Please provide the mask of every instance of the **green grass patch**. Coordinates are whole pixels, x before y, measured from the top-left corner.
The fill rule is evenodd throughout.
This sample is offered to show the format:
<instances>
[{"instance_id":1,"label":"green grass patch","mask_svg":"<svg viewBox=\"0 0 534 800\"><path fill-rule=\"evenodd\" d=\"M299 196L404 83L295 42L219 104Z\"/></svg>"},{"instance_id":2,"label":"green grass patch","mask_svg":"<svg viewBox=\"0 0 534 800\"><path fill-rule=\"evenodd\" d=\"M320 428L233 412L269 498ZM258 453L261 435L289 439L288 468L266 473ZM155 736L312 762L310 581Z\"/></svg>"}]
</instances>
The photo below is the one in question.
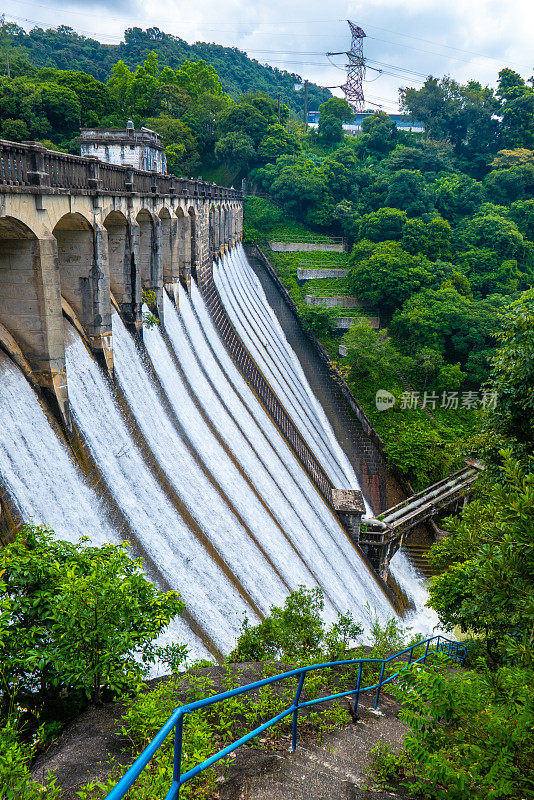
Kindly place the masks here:
<instances>
[{"instance_id":1,"label":"green grass patch","mask_svg":"<svg viewBox=\"0 0 534 800\"><path fill-rule=\"evenodd\" d=\"M325 279L316 279L306 282L306 293L314 296L321 297L352 296L347 282L347 278L327 278Z\"/></svg>"},{"instance_id":2,"label":"green grass patch","mask_svg":"<svg viewBox=\"0 0 534 800\"><path fill-rule=\"evenodd\" d=\"M339 306L336 306L329 309L333 317L360 318L366 318L379 316L378 311L371 309L348 308Z\"/></svg>"},{"instance_id":3,"label":"green grass patch","mask_svg":"<svg viewBox=\"0 0 534 800\"><path fill-rule=\"evenodd\" d=\"M286 241L300 241L322 243L332 243L333 238L319 231L315 231L298 221L289 219L282 209L267 198L248 197L245 201L244 208L244 240L249 243L281 240Z\"/></svg>"}]
</instances>

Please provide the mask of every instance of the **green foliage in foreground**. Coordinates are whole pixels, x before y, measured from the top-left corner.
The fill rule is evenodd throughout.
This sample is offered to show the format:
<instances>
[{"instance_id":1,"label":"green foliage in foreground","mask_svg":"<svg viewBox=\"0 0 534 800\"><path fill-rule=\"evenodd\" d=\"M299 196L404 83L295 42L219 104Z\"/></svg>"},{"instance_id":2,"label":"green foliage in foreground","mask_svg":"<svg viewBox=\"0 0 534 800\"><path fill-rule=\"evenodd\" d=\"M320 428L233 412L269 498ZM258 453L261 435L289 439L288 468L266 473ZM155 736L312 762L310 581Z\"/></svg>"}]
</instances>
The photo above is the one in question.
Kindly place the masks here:
<instances>
[{"instance_id":1,"label":"green foliage in foreground","mask_svg":"<svg viewBox=\"0 0 534 800\"><path fill-rule=\"evenodd\" d=\"M489 672L482 663L477 670L452 674L437 665L421 669L417 665L405 671L391 690L403 704L399 717L409 726L402 752L396 752L382 742L375 748L374 775L381 783L392 788L399 784L418 796L435 800L525 800L534 796L534 738L532 734L534 719L531 688L534 675L531 670L504 667Z\"/></svg>"},{"instance_id":2,"label":"green foliage in foreground","mask_svg":"<svg viewBox=\"0 0 534 800\"><path fill-rule=\"evenodd\" d=\"M330 629L326 631L320 615L325 601L319 589L310 590L300 587L289 595L282 608L273 607L270 614L260 625L252 627L245 621L235 651L228 657L221 685L216 685L208 670L195 665L187 672L127 700L123 731L133 743L133 757L145 747L180 703L198 700L221 691L227 691L245 683L241 673L250 671L250 662L243 667L231 661L263 660L256 678L271 677L282 671L284 665L302 666L323 661L327 658L366 657L362 649L352 647L354 638L362 632L349 615L341 615ZM192 767L290 706L294 700L298 679L292 678L281 683L267 686L252 695L244 694L186 716L182 762L184 771ZM130 794L133 800L147 800L165 795L172 781L172 756L173 738L171 734L149 768L142 773ZM324 734L348 723L349 719L344 703L333 702L302 712L299 717L299 736L312 735L319 742ZM305 685L306 700L332 694L354 684L357 670L343 668L309 673ZM405 640L405 633L396 619L392 618L382 625L375 618L370 629L374 644L370 655L379 658L402 647ZM226 766L223 762L202 773L183 787L180 794L187 800L207 800L217 788L217 777L224 774ZM287 749L293 720L288 716L246 746L265 749ZM108 779L88 784L80 793L81 800L101 800L125 770L121 767L112 768ZM373 665L363 678L370 684L378 678L378 668Z\"/></svg>"},{"instance_id":3,"label":"green foliage in foreground","mask_svg":"<svg viewBox=\"0 0 534 800\"><path fill-rule=\"evenodd\" d=\"M334 660L343 658L349 643L362 633L363 629L355 623L350 612L339 615L338 621L327 631L321 616L324 606L324 597L320 589L307 589L302 586L289 594L282 608L272 606L268 617L256 626L250 626L247 618L243 621L242 630L236 649L229 655L229 660L237 662L279 659L295 664L313 658L320 660L324 656Z\"/></svg>"},{"instance_id":4,"label":"green foliage in foreground","mask_svg":"<svg viewBox=\"0 0 534 800\"><path fill-rule=\"evenodd\" d=\"M482 636L489 655L496 662L513 660L530 667L534 666L533 652L534 640L534 473L528 473L508 452L503 452L502 480L488 480L460 517L449 520L447 526L452 534L431 549L431 560L438 567L447 567L446 571L433 578L430 589L430 603L436 609L442 623L448 627L458 626L465 632L470 631Z\"/></svg>"},{"instance_id":5,"label":"green foliage in foreground","mask_svg":"<svg viewBox=\"0 0 534 800\"><path fill-rule=\"evenodd\" d=\"M77 544L54 539L51 529L29 524L22 529L14 542L0 551L0 788L9 800L31 800L44 794L29 779L29 764L36 748L48 743L61 729L63 721L81 711L88 700L99 703L104 693L110 696L139 687L157 653L154 640L184 607L178 592L160 592L141 572L141 560L128 557L128 544L91 546L86 539ZM47 783L46 797L52 800L57 796L53 781Z\"/></svg>"},{"instance_id":6,"label":"green foliage in foreground","mask_svg":"<svg viewBox=\"0 0 534 800\"><path fill-rule=\"evenodd\" d=\"M136 685L156 656L152 641L184 607L178 592L161 592L141 573L141 560L129 558L127 544L92 547L83 541L77 544L54 539L52 531L42 526L26 525L13 543L0 551L0 647L2 707L14 701L36 714L41 704L48 704L65 692L80 691L98 703L104 689L114 692Z\"/></svg>"},{"instance_id":7,"label":"green foliage in foreground","mask_svg":"<svg viewBox=\"0 0 534 800\"><path fill-rule=\"evenodd\" d=\"M42 737L41 732L36 736L31 744L19 741L21 732L15 720L11 717L0 729L0 789L2 800L42 800L43 796L47 800L59 800L62 794L60 788L56 786L55 778L48 776L43 783L33 781L30 772L30 765L38 746L42 744Z\"/></svg>"}]
</instances>

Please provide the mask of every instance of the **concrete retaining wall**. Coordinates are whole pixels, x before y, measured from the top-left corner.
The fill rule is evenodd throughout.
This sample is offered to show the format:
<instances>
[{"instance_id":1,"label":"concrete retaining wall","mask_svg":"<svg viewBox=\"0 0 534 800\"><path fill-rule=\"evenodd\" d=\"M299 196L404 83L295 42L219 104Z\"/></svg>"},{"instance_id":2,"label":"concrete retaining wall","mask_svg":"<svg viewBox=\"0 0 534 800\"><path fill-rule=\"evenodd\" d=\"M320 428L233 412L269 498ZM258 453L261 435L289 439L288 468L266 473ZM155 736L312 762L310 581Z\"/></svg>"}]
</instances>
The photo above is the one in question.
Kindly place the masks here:
<instances>
[{"instance_id":1,"label":"concrete retaining wall","mask_svg":"<svg viewBox=\"0 0 534 800\"><path fill-rule=\"evenodd\" d=\"M376 316L365 316L357 317L351 316L349 317L339 317L334 319L334 327L338 330L347 330L353 326L357 322L364 322L368 324L373 328L377 330L380 328L380 318Z\"/></svg>"},{"instance_id":2,"label":"concrete retaining wall","mask_svg":"<svg viewBox=\"0 0 534 800\"><path fill-rule=\"evenodd\" d=\"M364 411L341 376L331 371L331 363L329 354L313 334L303 328L297 307L279 277L276 271L260 248L255 246L251 251L263 265L277 286L284 300L291 310L303 332L321 360L327 367L331 377L361 425L361 433L358 440L358 447L360 455L359 461L353 465L363 491L372 502L375 509L383 509L388 508L386 488L386 482L387 472L385 463L383 442Z\"/></svg>"},{"instance_id":3,"label":"concrete retaining wall","mask_svg":"<svg viewBox=\"0 0 534 800\"><path fill-rule=\"evenodd\" d=\"M365 307L364 303L353 296L316 296L307 294L305 297L306 304L312 306L319 305L329 308L333 307L356 308L361 308Z\"/></svg>"},{"instance_id":4,"label":"concrete retaining wall","mask_svg":"<svg viewBox=\"0 0 534 800\"><path fill-rule=\"evenodd\" d=\"M269 245L274 252L306 252L317 251L340 252L346 251L346 245L344 242L336 243L315 243L293 242L270 242Z\"/></svg>"},{"instance_id":5,"label":"concrete retaining wall","mask_svg":"<svg viewBox=\"0 0 534 800\"><path fill-rule=\"evenodd\" d=\"M348 273L348 269L337 268L337 269L330 268L318 269L299 268L297 270L297 276L298 280L306 281L306 280L330 278L344 278Z\"/></svg>"}]
</instances>

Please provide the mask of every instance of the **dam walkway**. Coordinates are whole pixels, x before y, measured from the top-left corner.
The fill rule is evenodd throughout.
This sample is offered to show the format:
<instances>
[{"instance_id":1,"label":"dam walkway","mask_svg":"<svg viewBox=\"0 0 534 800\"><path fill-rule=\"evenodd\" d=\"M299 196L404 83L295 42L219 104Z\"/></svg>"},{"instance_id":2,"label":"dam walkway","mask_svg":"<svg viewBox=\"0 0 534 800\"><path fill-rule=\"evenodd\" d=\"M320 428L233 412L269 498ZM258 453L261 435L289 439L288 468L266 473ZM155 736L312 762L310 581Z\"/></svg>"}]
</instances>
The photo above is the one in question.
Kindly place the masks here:
<instances>
[{"instance_id":1,"label":"dam walkway","mask_svg":"<svg viewBox=\"0 0 534 800\"><path fill-rule=\"evenodd\" d=\"M384 512L377 519L362 520L359 538L359 543L379 573L385 577L391 558L403 544L405 538L414 528L447 511L454 513L465 503L478 476L483 467L479 462L472 462L468 466L415 494Z\"/></svg>"}]
</instances>

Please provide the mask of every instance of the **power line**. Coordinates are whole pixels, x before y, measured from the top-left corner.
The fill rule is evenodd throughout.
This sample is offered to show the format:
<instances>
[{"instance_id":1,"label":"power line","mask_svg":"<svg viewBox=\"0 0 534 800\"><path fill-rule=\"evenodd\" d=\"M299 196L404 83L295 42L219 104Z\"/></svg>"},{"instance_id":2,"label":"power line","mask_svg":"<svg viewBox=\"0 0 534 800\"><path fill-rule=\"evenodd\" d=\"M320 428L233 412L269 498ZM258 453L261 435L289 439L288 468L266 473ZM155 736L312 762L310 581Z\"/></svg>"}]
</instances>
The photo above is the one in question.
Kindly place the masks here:
<instances>
[{"instance_id":1,"label":"power line","mask_svg":"<svg viewBox=\"0 0 534 800\"><path fill-rule=\"evenodd\" d=\"M207 29L212 30L219 29L224 26L235 27L293 25L306 25L343 23L347 20L334 18L319 20L286 20L261 21L231 20L226 19L215 22L213 26L203 26ZM366 27L399 36L423 42L437 47L444 48L494 61L502 64L502 59L482 53L442 43L412 34L407 34L397 30L392 30L366 22ZM76 11L71 9L67 10L63 7L55 7L42 3L36 3L32 1L30 6L43 8L49 11L58 11L72 15L85 16L86 12ZM131 17L119 17L106 15L107 19L119 22L126 22L131 24ZM180 26L198 26L200 22L193 20L186 20L180 19ZM532 69L532 64L524 64L517 62L509 62L528 69ZM164 17L160 20L175 24L175 18ZM44 24L31 20L23 20L38 24ZM378 41L387 41L370 36ZM25 2L25 0L19 0L19 5ZM400 45L401 43L385 42ZM442 56L447 54L434 53ZM89 32L99 36L96 32Z\"/></svg>"}]
</instances>

